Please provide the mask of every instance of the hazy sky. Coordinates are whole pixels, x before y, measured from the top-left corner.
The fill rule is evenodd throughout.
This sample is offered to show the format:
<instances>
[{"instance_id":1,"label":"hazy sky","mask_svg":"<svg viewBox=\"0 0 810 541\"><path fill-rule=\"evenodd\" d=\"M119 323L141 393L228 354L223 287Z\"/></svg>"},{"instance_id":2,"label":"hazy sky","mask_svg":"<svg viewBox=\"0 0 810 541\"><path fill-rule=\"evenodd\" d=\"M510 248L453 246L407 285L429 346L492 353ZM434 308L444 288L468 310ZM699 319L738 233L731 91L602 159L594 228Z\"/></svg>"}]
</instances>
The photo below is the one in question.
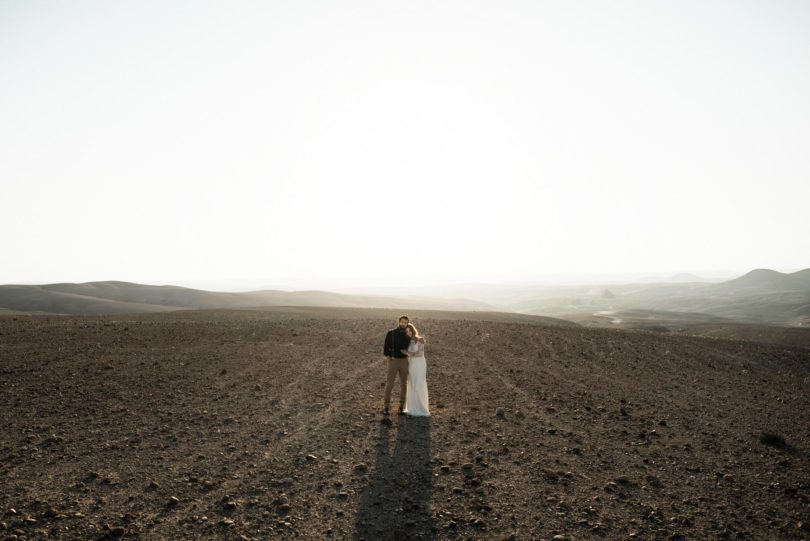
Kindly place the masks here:
<instances>
[{"instance_id":1,"label":"hazy sky","mask_svg":"<svg viewBox=\"0 0 810 541\"><path fill-rule=\"evenodd\" d=\"M352 1L330 2L4 1L0 10L0 283L107 280L329 285L458 280L533 275L805 268L810 264L810 4L803 1L588 2Z\"/></svg>"}]
</instances>

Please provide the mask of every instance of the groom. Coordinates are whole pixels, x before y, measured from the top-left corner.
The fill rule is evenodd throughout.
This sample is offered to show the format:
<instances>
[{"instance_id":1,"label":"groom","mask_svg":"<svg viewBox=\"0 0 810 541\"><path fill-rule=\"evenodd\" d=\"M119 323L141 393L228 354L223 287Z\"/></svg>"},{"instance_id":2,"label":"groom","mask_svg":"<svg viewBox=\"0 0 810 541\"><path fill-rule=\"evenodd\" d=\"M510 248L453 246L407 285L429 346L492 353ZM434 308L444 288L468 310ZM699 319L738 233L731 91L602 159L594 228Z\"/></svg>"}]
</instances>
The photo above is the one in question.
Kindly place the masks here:
<instances>
[{"instance_id":1,"label":"groom","mask_svg":"<svg viewBox=\"0 0 810 541\"><path fill-rule=\"evenodd\" d=\"M403 314L398 321L398 327L387 332L384 344L384 354L387 358L388 369L387 376L387 381L384 394L384 415L389 415L389 407L393 385L398 374L400 381L399 415L405 415L404 409L406 396L408 373L408 357L401 352L408 348L410 340L405 333L405 329L409 322L409 318Z\"/></svg>"}]
</instances>

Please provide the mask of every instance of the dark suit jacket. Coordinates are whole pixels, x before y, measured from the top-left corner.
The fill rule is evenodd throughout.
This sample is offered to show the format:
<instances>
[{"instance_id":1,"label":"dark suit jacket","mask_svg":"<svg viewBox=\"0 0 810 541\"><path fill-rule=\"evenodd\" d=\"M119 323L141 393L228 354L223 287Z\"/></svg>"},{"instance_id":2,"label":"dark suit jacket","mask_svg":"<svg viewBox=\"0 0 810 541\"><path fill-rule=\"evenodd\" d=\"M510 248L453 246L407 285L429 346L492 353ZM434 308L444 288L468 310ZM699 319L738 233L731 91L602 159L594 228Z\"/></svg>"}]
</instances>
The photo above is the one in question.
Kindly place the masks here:
<instances>
[{"instance_id":1,"label":"dark suit jacket","mask_svg":"<svg viewBox=\"0 0 810 541\"><path fill-rule=\"evenodd\" d=\"M384 355L388 357L401 358L405 358L408 356L400 352L404 349L407 349L410 343L410 338L405 333L405 332L398 327L388 331L385 338L384 347Z\"/></svg>"}]
</instances>

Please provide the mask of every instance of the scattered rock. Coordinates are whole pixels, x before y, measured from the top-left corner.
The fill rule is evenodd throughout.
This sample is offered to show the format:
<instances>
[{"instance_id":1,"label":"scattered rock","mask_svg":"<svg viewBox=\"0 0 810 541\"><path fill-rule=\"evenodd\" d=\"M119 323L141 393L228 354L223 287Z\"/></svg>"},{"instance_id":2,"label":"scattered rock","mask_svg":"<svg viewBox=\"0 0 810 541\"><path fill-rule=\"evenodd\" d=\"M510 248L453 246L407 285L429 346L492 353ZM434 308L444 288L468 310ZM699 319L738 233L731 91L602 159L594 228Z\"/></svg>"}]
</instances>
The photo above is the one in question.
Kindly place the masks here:
<instances>
[{"instance_id":1,"label":"scattered rock","mask_svg":"<svg viewBox=\"0 0 810 541\"><path fill-rule=\"evenodd\" d=\"M787 447L786 440L780 435L773 433L766 432L762 432L759 436L759 441L764 444L770 446L779 448L783 448Z\"/></svg>"},{"instance_id":2,"label":"scattered rock","mask_svg":"<svg viewBox=\"0 0 810 541\"><path fill-rule=\"evenodd\" d=\"M284 347L291 323L261 312L233 311L171 315L134 317L127 342L109 333L98 337L87 334L110 317L78 318L32 318L24 334L1 314L0 378L8 428L0 443L0 484L3 489L0 538L118 540L155 537L245 539L392 539L602 539L736 539L805 538L810 530L805 509L810 500L802 443L808 435L802 390L809 354L769 345L637 332L490 323L451 323L426 318L424 324L434 340L433 391L447 403L429 423L380 416L381 387L375 326L369 318L336 320L300 316L295 319L302 338L293 349ZM497 328L483 350L465 349L476 326ZM740 358L758 364L747 386L737 389ZM351 349L336 349L356 338L369 358L358 365ZM234 378L217 377L225 363L235 368ZM115 359L115 371L101 372L108 356ZM758 420L748 415L755 406L769 415ZM705 379L693 368L713 364ZM51 342L48 328L67 328ZM673 350L666 364L657 364L666 348ZM372 366L378 376L354 378ZM764 428L779 438L757 440ZM633 399L615 405L622 394ZM348 414L344 402L357 404Z\"/></svg>"},{"instance_id":3,"label":"scattered rock","mask_svg":"<svg viewBox=\"0 0 810 541\"><path fill-rule=\"evenodd\" d=\"M661 480L657 477L652 475L647 475L645 479L648 485L649 485L655 488L662 488L663 484Z\"/></svg>"}]
</instances>

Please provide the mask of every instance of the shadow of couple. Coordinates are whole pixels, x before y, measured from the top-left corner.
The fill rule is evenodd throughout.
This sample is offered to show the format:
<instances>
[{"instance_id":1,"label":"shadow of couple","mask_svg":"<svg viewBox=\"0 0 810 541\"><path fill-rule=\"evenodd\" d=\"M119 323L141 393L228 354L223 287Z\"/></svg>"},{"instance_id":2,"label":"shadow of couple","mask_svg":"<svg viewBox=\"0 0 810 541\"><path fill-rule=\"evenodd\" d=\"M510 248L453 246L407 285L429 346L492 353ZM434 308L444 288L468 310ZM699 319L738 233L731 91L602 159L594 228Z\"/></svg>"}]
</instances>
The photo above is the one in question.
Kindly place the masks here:
<instances>
[{"instance_id":1,"label":"shadow of couple","mask_svg":"<svg viewBox=\"0 0 810 541\"><path fill-rule=\"evenodd\" d=\"M433 478L430 453L431 417L400 417L398 423L392 426L381 423L379 428L375 462L370 485L363 493L356 517L354 538L368 540L417 540L432 539L436 537L430 504ZM395 434L393 451L390 445Z\"/></svg>"}]
</instances>

